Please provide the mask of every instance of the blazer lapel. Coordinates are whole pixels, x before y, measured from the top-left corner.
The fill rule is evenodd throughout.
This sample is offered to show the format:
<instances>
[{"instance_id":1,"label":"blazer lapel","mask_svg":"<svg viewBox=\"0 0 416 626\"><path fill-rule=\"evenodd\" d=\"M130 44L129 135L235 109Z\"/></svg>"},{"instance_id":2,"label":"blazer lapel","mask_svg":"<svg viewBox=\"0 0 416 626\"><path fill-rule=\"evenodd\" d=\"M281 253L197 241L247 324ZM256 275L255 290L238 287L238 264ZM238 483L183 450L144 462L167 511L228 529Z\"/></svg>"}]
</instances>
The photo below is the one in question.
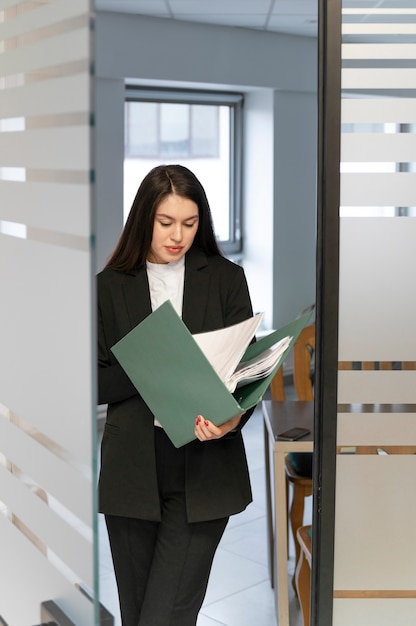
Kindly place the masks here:
<instances>
[{"instance_id":1,"label":"blazer lapel","mask_svg":"<svg viewBox=\"0 0 416 626\"><path fill-rule=\"evenodd\" d=\"M198 333L204 330L205 311L206 311L209 289L209 273L205 270L207 266L207 259L205 254L197 248L191 248L185 258L185 275L184 288L183 309L182 318L191 333Z\"/></svg>"},{"instance_id":2,"label":"blazer lapel","mask_svg":"<svg viewBox=\"0 0 416 626\"><path fill-rule=\"evenodd\" d=\"M182 318L191 333L203 332L204 328L205 312L207 306L209 281L209 273L203 270L207 267L206 255L197 248L192 248L187 254L185 260L185 274ZM133 270L127 274L123 287L124 295L131 327L133 328L151 313L151 301L146 269L142 267L138 270Z\"/></svg>"},{"instance_id":3,"label":"blazer lapel","mask_svg":"<svg viewBox=\"0 0 416 626\"><path fill-rule=\"evenodd\" d=\"M131 325L132 329L151 313L151 304L147 273L144 267L137 270L133 270L126 275L126 279L123 287L125 299Z\"/></svg>"}]
</instances>

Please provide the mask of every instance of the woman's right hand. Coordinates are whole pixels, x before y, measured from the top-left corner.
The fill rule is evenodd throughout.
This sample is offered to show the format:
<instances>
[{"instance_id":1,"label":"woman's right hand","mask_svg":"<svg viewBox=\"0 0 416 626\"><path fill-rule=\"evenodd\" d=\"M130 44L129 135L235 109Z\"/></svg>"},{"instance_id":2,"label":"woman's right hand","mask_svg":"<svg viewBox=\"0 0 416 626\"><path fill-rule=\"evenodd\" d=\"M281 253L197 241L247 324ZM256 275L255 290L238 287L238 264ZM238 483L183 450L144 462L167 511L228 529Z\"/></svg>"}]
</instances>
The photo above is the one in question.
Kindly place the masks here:
<instances>
[{"instance_id":1,"label":"woman's right hand","mask_svg":"<svg viewBox=\"0 0 416 626\"><path fill-rule=\"evenodd\" d=\"M202 415L197 416L195 424L195 435L201 442L215 439L219 439L238 427L242 416L245 413L241 413L219 426L215 426L210 420L206 420Z\"/></svg>"}]
</instances>

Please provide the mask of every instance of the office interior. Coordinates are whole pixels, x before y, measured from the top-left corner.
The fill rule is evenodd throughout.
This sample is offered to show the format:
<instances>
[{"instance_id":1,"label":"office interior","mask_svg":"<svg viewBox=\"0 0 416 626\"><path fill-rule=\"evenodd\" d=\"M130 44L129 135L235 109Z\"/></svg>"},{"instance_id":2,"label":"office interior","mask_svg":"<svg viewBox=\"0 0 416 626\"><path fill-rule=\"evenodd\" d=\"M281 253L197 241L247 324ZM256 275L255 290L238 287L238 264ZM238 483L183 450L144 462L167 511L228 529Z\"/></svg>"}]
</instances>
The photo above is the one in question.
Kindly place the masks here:
<instances>
[{"instance_id":1,"label":"office interior","mask_svg":"<svg viewBox=\"0 0 416 626\"><path fill-rule=\"evenodd\" d=\"M340 178L337 148L340 87L334 67L341 65L339 32L342 2L320 2L321 38L237 28L97 10L84 0L68 3L57 0L35 8L13 0L1 7L4 65L1 149L0 266L4 303L1 320L3 353L0 388L2 553L8 565L0 573L0 622L9 626L33 626L49 619L49 604L39 609L42 601L52 601L79 626L99 624L100 524L95 517L95 482L99 435L95 429L94 316L92 280L114 246L122 225L125 85L236 91L244 94L243 224L244 264L255 309L265 311L267 328L283 325L316 300L317 286L322 377L319 390L322 486L328 496L321 517L311 509L306 513L319 527L313 583L311 623L325 626L413 624L416 616L413 489L416 457L410 450L415 440L414 333L410 333L416 307L414 292L407 287L414 283L414 126L414 2L398 2L395 22L406 26L403 48L391 49L395 62L376 62L362 63L371 76L356 88L352 81L353 60L344 64L343 84L357 95L368 89L367 114L358 113L351 98L345 106L346 122L394 122L408 128L395 131L383 147L367 136L365 160L391 160L402 166L390 174L366 171L366 180L348 172ZM248 448L261 504L262 410L249 425ZM273 623L275 610L267 576L242 591L233 618L242 626L241 603L253 593ZM233 520L229 531L239 538L255 516L264 523L255 501L245 519ZM348 215L338 222L338 198L345 207L369 207L360 221ZM227 622L209 600L200 626ZM11 133L5 121L19 116L41 122ZM371 213L375 205L403 208L396 217ZM389 3L367 3L363 9L387 9L380 21L388 22ZM318 78L324 70L331 94L319 92ZM392 82L387 104L373 107L371 101L388 91ZM331 136L323 148L317 122ZM291 612L291 626L301 624L298 608ZM358 35L346 19L347 40ZM406 145L395 141L397 133L405 134ZM32 79L22 83L22 67ZM346 161L354 161L350 141ZM6 14L18 8L12 19Z\"/></svg>"}]
</instances>

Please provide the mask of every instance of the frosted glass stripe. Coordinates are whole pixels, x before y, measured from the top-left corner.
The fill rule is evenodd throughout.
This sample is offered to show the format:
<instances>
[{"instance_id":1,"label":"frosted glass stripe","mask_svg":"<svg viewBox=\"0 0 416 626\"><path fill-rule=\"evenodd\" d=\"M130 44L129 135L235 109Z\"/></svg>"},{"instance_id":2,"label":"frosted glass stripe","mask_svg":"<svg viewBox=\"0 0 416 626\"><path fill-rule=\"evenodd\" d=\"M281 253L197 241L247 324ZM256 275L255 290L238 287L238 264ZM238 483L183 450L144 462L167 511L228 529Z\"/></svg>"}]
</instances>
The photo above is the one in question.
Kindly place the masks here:
<instances>
[{"instance_id":1,"label":"frosted glass stripe","mask_svg":"<svg viewBox=\"0 0 416 626\"><path fill-rule=\"evenodd\" d=\"M65 127L63 128L42 128L13 133L0 133L0 151L4 156L2 160L4 166L13 167L64 169L88 170L90 162L89 135L85 127Z\"/></svg>"},{"instance_id":2,"label":"frosted glass stripe","mask_svg":"<svg viewBox=\"0 0 416 626\"><path fill-rule=\"evenodd\" d=\"M356 8L358 7L350 8L342 8L342 16L347 15L364 15L368 20L368 16L378 15L382 15L388 17L389 15L393 16L398 15L416 15L416 8L411 8L413 4L412 0L410 0L411 6L406 7L402 8L382 8L376 7ZM406 2L403 0L403 4Z\"/></svg>"},{"instance_id":3,"label":"frosted glass stripe","mask_svg":"<svg viewBox=\"0 0 416 626\"><path fill-rule=\"evenodd\" d=\"M31 624L39 623L39 615L40 599L60 598L60 607L70 615L73 622L80 626L91 626L93 622L91 601L73 585L68 584L67 580L44 556L31 542L23 538L21 533L7 518L0 514L1 558L3 564L7 562L7 567L0 567L1 615L5 618L12 615L13 621L9 622L11 626L20 624L24 626ZM24 601L20 601L22 592L24 590ZM11 584L11 580L15 582L16 588Z\"/></svg>"},{"instance_id":4,"label":"frosted glass stripe","mask_svg":"<svg viewBox=\"0 0 416 626\"><path fill-rule=\"evenodd\" d=\"M406 133L389 134L377 133L344 133L341 138L341 161L360 162L368 161L371 162L395 162L399 163L416 162L416 134Z\"/></svg>"},{"instance_id":5,"label":"frosted glass stripe","mask_svg":"<svg viewBox=\"0 0 416 626\"><path fill-rule=\"evenodd\" d=\"M84 582L92 587L92 568L91 555L92 551L91 536L87 539L80 534L77 530L72 528L41 499L20 480L11 473L0 466L0 481L2 500L7 506L23 523L46 547L51 549L77 576L80 582Z\"/></svg>"},{"instance_id":6,"label":"frosted glass stripe","mask_svg":"<svg viewBox=\"0 0 416 626\"><path fill-rule=\"evenodd\" d=\"M416 333L410 333L409 329L413 327L416 316L416 290L407 287L416 283L416 218L401 219L381 218L341 218L340 223L340 235L341 239L340 254L339 325L339 361L414 361L416 353Z\"/></svg>"},{"instance_id":7,"label":"frosted glass stripe","mask_svg":"<svg viewBox=\"0 0 416 626\"><path fill-rule=\"evenodd\" d=\"M334 590L334 598L354 598L367 599L371 598L396 599L416 599L416 590L402 589L372 589L338 589Z\"/></svg>"},{"instance_id":8,"label":"frosted glass stripe","mask_svg":"<svg viewBox=\"0 0 416 626\"><path fill-rule=\"evenodd\" d=\"M26 239L56 246L65 247L76 250L88 252L90 247L90 237L85 237L74 235L54 232L49 230L28 227L26 233Z\"/></svg>"},{"instance_id":9,"label":"frosted glass stripe","mask_svg":"<svg viewBox=\"0 0 416 626\"><path fill-rule=\"evenodd\" d=\"M9 33L3 37L3 45L5 50L9 52L29 46L46 39L62 36L64 38L67 33L85 27L88 23L88 15L78 15L72 18L57 22L49 25L45 25L41 28L35 30L23 31L21 27L22 21L15 21L11 24L18 26L16 36L9 36ZM6 24L11 25L10 21Z\"/></svg>"},{"instance_id":10,"label":"frosted glass stripe","mask_svg":"<svg viewBox=\"0 0 416 626\"><path fill-rule=\"evenodd\" d=\"M344 206L416 206L416 174L412 172L401 172L399 173L342 173L341 180L340 205Z\"/></svg>"},{"instance_id":11,"label":"frosted glass stripe","mask_svg":"<svg viewBox=\"0 0 416 626\"><path fill-rule=\"evenodd\" d=\"M19 72L0 78L0 90L21 88L25 83L30 84L28 83L50 80L81 73L89 72L89 64L87 59L71 61L63 64L37 68L25 73Z\"/></svg>"},{"instance_id":12,"label":"frosted glass stripe","mask_svg":"<svg viewBox=\"0 0 416 626\"><path fill-rule=\"evenodd\" d=\"M334 626L338 626L364 625L376 624L378 626L390 626L397 623L398 616L400 616L400 626L414 626L414 622L416 613L416 600L412 599L389 599L387 602L384 598L376 599L367 598L364 602L361 597L360 599L335 599L333 605L333 622Z\"/></svg>"},{"instance_id":13,"label":"frosted glass stripe","mask_svg":"<svg viewBox=\"0 0 416 626\"><path fill-rule=\"evenodd\" d=\"M385 34L389 35L394 34L399 35L412 34L416 34L416 23L405 23L404 21L400 23L370 23L366 22L365 24L359 23L342 23L342 35L372 35Z\"/></svg>"},{"instance_id":14,"label":"frosted glass stripe","mask_svg":"<svg viewBox=\"0 0 416 626\"><path fill-rule=\"evenodd\" d=\"M2 286L2 301L9 304L0 316L1 340L3 357L0 361L0 401L26 422L68 451L69 456L90 464L95 401L92 397L92 344L90 324L91 316L89 305L91 296L90 259L86 252L0 235L0 282ZM20 259L10 272L10 259Z\"/></svg>"},{"instance_id":15,"label":"frosted glass stripe","mask_svg":"<svg viewBox=\"0 0 416 626\"><path fill-rule=\"evenodd\" d=\"M392 59L416 59L416 44L402 43L404 44L391 44L387 43L379 44L371 44L367 43L359 44L352 44L344 43L342 46L342 52L341 52L343 60L352 59L379 59L383 60Z\"/></svg>"},{"instance_id":16,"label":"frosted glass stripe","mask_svg":"<svg viewBox=\"0 0 416 626\"><path fill-rule=\"evenodd\" d=\"M0 309L0 330L2 353L0 364L0 454L4 464L0 469L0 500L7 505L9 517L0 514L4 576L0 571L0 613L7 623L25 626L40 622L40 602L59 598L59 606L76 626L88 626L98 623L96 605L76 585L96 594L97 553L95 495L96 472L95 407L92 323L92 259L91 184L93 180L91 157L91 38L92 0L2 1L0 14L0 197L0 278L2 302L8 304Z\"/></svg>"},{"instance_id":17,"label":"frosted glass stripe","mask_svg":"<svg viewBox=\"0 0 416 626\"><path fill-rule=\"evenodd\" d=\"M344 446L374 445L382 447L384 445L395 446L407 445L411 442L416 442L416 413L343 413L338 413L337 432L337 446Z\"/></svg>"},{"instance_id":18,"label":"frosted glass stripe","mask_svg":"<svg viewBox=\"0 0 416 626\"><path fill-rule=\"evenodd\" d=\"M412 371L402 371L398 372L394 371L387 372L383 371L366 371L352 372L340 371L338 374L338 401L340 404L369 403L416 403L416 372Z\"/></svg>"},{"instance_id":19,"label":"frosted glass stripe","mask_svg":"<svg viewBox=\"0 0 416 626\"><path fill-rule=\"evenodd\" d=\"M91 180L91 174L89 171L75 170L65 170L61 169L57 170L47 169L30 169L23 167L4 167L0 167L0 181L9 182L19 182L58 183L65 185L71 184L76 185L87 185Z\"/></svg>"},{"instance_id":20,"label":"frosted glass stripe","mask_svg":"<svg viewBox=\"0 0 416 626\"><path fill-rule=\"evenodd\" d=\"M91 477L91 467L76 468L69 464L67 459L61 459L54 452L42 444L42 437L37 441L22 431L7 419L0 416L0 440L2 444L1 452L5 455L9 462L14 463L22 471L47 492L52 495L86 524L92 524L90 504L92 492Z\"/></svg>"},{"instance_id":21,"label":"frosted glass stripe","mask_svg":"<svg viewBox=\"0 0 416 626\"><path fill-rule=\"evenodd\" d=\"M342 72L341 79L342 89L382 89L386 90L393 89L409 89L409 85L416 89L416 69L412 68L364 68L352 68L354 69L345 68Z\"/></svg>"},{"instance_id":22,"label":"frosted glass stripe","mask_svg":"<svg viewBox=\"0 0 416 626\"><path fill-rule=\"evenodd\" d=\"M393 361L389 360L385 361L362 361L353 360L349 361L338 361L338 369L351 371L354 370L376 370L374 371L383 370L416 370L416 361Z\"/></svg>"},{"instance_id":23,"label":"frosted glass stripe","mask_svg":"<svg viewBox=\"0 0 416 626\"><path fill-rule=\"evenodd\" d=\"M334 575L334 596L344 598L333 602L333 626L349 626L353 624L374 624L388 626L393 623L409 626L414 623L415 609L416 570L413 565L416 555L415 529L416 499L407 495L413 493L416 476L416 456L408 445L416 443L416 333L412 332L416 315L416 292L412 287L416 282L416 220L380 217L340 218L340 247L337 447L357 448L357 454L337 454ZM341 28L345 41L341 44L342 68L341 121L345 124L383 125L385 133L362 133L356 128L341 135L341 215L349 214L400 215L416 205L416 179L414 175L416 156L416 139L412 127L416 120L416 20L416 3L412 0L395 2L371 2L359 8L342 9L344 21ZM390 455L376 455L377 447L390 450ZM405 134L391 124L407 124ZM354 97L353 90L362 91L362 96ZM377 593L388 599L375 600Z\"/></svg>"},{"instance_id":24,"label":"frosted glass stripe","mask_svg":"<svg viewBox=\"0 0 416 626\"><path fill-rule=\"evenodd\" d=\"M88 15L88 7L89 3L85 0L55 0L49 1L39 0L32 3L34 9L24 12L19 12L18 16L13 17L9 16L7 20L0 24L0 37L5 39L25 32L29 33L55 24L59 24L71 19L80 15ZM22 4L22 0L17 0L10 2L3 0L1 7L4 10L8 8L17 7Z\"/></svg>"},{"instance_id":25,"label":"frosted glass stripe","mask_svg":"<svg viewBox=\"0 0 416 626\"><path fill-rule=\"evenodd\" d=\"M64 113L83 111L88 109L90 96L89 87L89 76L82 74L58 78L42 82L33 82L15 89L4 89L1 93L1 99L0 118L43 115L54 114L58 111Z\"/></svg>"},{"instance_id":26,"label":"frosted glass stripe","mask_svg":"<svg viewBox=\"0 0 416 626\"><path fill-rule=\"evenodd\" d=\"M89 49L87 36L88 28L82 28L77 31L69 33L60 37L42 40L29 46L19 47L8 53L6 67L0 54L0 74L8 75L21 71L23 66L26 73L47 66L52 62L52 66L56 66L77 60L87 58Z\"/></svg>"},{"instance_id":27,"label":"frosted glass stripe","mask_svg":"<svg viewBox=\"0 0 416 626\"><path fill-rule=\"evenodd\" d=\"M378 97L376 98L343 98L341 102L341 117L343 123L387 123L391 122L400 123L416 123L416 98L396 98Z\"/></svg>"},{"instance_id":28,"label":"frosted glass stripe","mask_svg":"<svg viewBox=\"0 0 416 626\"><path fill-rule=\"evenodd\" d=\"M26 175L26 182L60 183L64 185L68 184L81 185L85 185L92 180L90 171L76 170L67 170L61 169L57 170L49 169L33 169L25 169Z\"/></svg>"},{"instance_id":29,"label":"frosted glass stripe","mask_svg":"<svg viewBox=\"0 0 416 626\"><path fill-rule=\"evenodd\" d=\"M21 132L28 130L43 128L60 127L89 126L90 122L90 118L87 112L75 111L71 112L57 113L53 112L44 115L30 116L28 115L11 117L0 119L0 129L2 133L14 133Z\"/></svg>"},{"instance_id":30,"label":"frosted glass stripe","mask_svg":"<svg viewBox=\"0 0 416 626\"><path fill-rule=\"evenodd\" d=\"M404 494L413 494L416 471L416 455L375 456L350 456L346 455L337 457L337 492L343 496L336 499L336 536L341 539L335 545L334 589L416 589L416 543L413 539L415 535L416 498ZM395 623L403 623L396 619Z\"/></svg>"},{"instance_id":31,"label":"frosted glass stripe","mask_svg":"<svg viewBox=\"0 0 416 626\"><path fill-rule=\"evenodd\" d=\"M72 185L31 183L19 184L0 181L0 220L23 224L32 227L81 236L89 236L90 218L89 212L85 210L89 198L90 190L89 185Z\"/></svg>"}]
</instances>

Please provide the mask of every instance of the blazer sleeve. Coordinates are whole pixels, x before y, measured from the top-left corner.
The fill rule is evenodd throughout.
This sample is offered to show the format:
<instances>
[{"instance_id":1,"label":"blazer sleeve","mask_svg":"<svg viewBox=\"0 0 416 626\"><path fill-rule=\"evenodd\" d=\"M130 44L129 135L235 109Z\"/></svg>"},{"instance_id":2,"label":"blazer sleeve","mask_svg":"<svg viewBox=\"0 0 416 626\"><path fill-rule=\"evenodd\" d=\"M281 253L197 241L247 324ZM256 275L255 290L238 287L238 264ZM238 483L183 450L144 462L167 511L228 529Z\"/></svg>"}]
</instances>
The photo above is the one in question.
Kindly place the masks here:
<instances>
[{"instance_id":1,"label":"blazer sleeve","mask_svg":"<svg viewBox=\"0 0 416 626\"><path fill-rule=\"evenodd\" d=\"M97 349L98 371L98 404L112 404L126 400L138 394L137 390L126 374L110 349L116 342L130 330L125 321L121 321L120 308L121 295L117 277L112 273L105 270L97 275Z\"/></svg>"},{"instance_id":2,"label":"blazer sleeve","mask_svg":"<svg viewBox=\"0 0 416 626\"><path fill-rule=\"evenodd\" d=\"M246 279L243 269L239 266L235 266L235 274L228 287L225 305L226 321L225 326L229 326L247 319L253 315L252 306Z\"/></svg>"},{"instance_id":3,"label":"blazer sleeve","mask_svg":"<svg viewBox=\"0 0 416 626\"><path fill-rule=\"evenodd\" d=\"M138 394L137 390L124 371L120 364L114 358L107 345L106 336L100 305L98 305L97 333L98 345L98 404L110 404L122 401Z\"/></svg>"}]
</instances>

